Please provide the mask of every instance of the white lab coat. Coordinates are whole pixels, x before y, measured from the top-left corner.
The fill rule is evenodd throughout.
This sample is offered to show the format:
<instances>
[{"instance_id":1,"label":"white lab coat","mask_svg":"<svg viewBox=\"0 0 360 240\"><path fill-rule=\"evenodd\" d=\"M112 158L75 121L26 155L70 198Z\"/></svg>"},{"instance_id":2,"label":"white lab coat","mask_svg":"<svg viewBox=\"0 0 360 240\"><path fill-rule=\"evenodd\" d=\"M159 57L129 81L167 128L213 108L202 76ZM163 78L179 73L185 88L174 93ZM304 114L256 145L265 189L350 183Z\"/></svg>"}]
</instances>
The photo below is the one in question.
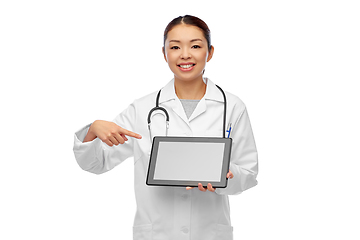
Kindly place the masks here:
<instances>
[{"instance_id":1,"label":"white lab coat","mask_svg":"<svg viewBox=\"0 0 360 240\"><path fill-rule=\"evenodd\" d=\"M146 185L146 179L151 147L151 143L147 123L148 112L155 106L157 91L134 102L114 119L115 123L124 128L142 135L140 140L129 137L126 144L110 147L97 138L90 142L82 143L90 125L86 126L75 133L74 153L77 161L82 169L93 173L100 174L110 170L128 158L134 156L134 181L137 209L134 221L133 232L133 240L205 240L233 240L233 228L231 224L228 195L236 195L257 184L256 176L258 171L257 152L253 135L247 112L244 103L237 97L230 93L226 92L227 102L227 124L232 122L232 131L230 136L233 140L230 169L234 175L233 179L229 179L226 188L217 188L215 192L203 192L195 188L187 191L184 187L173 187L151 186ZM170 119L168 136L213 136L222 137L223 123L223 95L211 80L204 78L204 82L207 83L206 93L188 120L182 105L175 92L173 79L162 89L159 104L168 111ZM162 114L153 114L152 123L152 136L165 135L165 122ZM206 170L205 168L198 171Z\"/></svg>"}]
</instances>

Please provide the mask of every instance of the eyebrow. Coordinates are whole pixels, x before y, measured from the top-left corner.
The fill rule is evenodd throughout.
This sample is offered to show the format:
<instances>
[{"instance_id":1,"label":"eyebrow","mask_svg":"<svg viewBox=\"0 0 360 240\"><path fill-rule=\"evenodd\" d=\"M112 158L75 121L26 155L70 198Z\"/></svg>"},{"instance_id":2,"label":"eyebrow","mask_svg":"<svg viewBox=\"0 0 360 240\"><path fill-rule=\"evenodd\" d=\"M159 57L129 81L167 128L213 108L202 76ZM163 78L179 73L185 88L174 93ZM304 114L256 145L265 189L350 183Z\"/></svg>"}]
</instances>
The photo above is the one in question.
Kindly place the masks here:
<instances>
[{"instance_id":1,"label":"eyebrow","mask_svg":"<svg viewBox=\"0 0 360 240\"><path fill-rule=\"evenodd\" d=\"M199 41L202 41L202 39L193 39L189 42ZM181 42L178 40L171 40L168 42Z\"/></svg>"}]
</instances>

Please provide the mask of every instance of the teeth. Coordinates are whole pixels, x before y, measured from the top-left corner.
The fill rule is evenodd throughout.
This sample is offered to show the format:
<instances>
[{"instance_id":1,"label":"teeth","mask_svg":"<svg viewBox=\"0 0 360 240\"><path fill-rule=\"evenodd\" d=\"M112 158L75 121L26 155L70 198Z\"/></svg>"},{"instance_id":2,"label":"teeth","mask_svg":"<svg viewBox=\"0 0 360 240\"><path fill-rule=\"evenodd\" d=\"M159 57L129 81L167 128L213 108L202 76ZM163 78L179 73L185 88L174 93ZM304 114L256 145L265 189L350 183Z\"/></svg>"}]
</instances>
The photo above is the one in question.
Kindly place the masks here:
<instances>
[{"instance_id":1,"label":"teeth","mask_svg":"<svg viewBox=\"0 0 360 240\"><path fill-rule=\"evenodd\" d=\"M181 68L189 68L193 66L195 64L191 64L187 65L180 65Z\"/></svg>"}]
</instances>

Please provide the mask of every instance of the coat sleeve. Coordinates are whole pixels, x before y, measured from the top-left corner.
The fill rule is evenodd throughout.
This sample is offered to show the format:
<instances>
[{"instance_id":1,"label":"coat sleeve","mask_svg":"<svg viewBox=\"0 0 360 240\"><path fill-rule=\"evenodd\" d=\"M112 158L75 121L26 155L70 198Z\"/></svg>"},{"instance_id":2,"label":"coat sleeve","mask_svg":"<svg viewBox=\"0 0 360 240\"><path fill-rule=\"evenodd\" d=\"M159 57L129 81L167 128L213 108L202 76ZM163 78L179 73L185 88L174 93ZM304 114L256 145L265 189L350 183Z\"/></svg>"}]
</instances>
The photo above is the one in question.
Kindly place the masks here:
<instances>
[{"instance_id":1,"label":"coat sleeve","mask_svg":"<svg viewBox=\"0 0 360 240\"><path fill-rule=\"evenodd\" d=\"M92 173L99 174L106 172L110 170L128 158L133 156L134 143L134 139L128 136L128 140L124 144L120 144L117 146L110 147L98 138L94 139L95 140L89 142L83 143L83 141L88 131L91 124L89 124L81 129L75 133L74 140L74 145L73 149L76 160L80 167L84 170ZM134 104L131 104L128 108L118 115L113 121L118 125L128 130L133 131L136 120L136 112Z\"/></svg>"},{"instance_id":2,"label":"coat sleeve","mask_svg":"<svg viewBox=\"0 0 360 240\"><path fill-rule=\"evenodd\" d=\"M244 106L244 109L241 113L236 122L233 126L231 136L233 140L232 150L230 164L230 169L234 176L232 179L228 179L228 183L226 188L218 188L214 191L218 194L225 195L236 195L258 184L256 179L258 172L258 156L254 138L250 122L246 108Z\"/></svg>"}]
</instances>

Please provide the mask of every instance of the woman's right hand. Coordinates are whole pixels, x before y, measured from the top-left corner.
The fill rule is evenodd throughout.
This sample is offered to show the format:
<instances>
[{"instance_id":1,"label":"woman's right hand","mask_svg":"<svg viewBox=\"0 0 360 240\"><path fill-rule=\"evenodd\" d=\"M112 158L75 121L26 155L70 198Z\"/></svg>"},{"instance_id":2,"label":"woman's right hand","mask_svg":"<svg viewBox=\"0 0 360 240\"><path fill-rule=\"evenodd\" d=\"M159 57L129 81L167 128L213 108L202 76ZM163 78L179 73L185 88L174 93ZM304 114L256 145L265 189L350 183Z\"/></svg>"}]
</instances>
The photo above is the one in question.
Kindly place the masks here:
<instances>
[{"instance_id":1,"label":"woman's right hand","mask_svg":"<svg viewBox=\"0 0 360 240\"><path fill-rule=\"evenodd\" d=\"M93 122L93 123L90 127L88 132L84 139L83 143L84 142L92 141L93 140L97 137L105 143L110 146L121 144L122 144L129 139L125 136L128 136L140 139L143 137L140 135L125 129L112 122L101 120L97 120Z\"/></svg>"}]
</instances>

